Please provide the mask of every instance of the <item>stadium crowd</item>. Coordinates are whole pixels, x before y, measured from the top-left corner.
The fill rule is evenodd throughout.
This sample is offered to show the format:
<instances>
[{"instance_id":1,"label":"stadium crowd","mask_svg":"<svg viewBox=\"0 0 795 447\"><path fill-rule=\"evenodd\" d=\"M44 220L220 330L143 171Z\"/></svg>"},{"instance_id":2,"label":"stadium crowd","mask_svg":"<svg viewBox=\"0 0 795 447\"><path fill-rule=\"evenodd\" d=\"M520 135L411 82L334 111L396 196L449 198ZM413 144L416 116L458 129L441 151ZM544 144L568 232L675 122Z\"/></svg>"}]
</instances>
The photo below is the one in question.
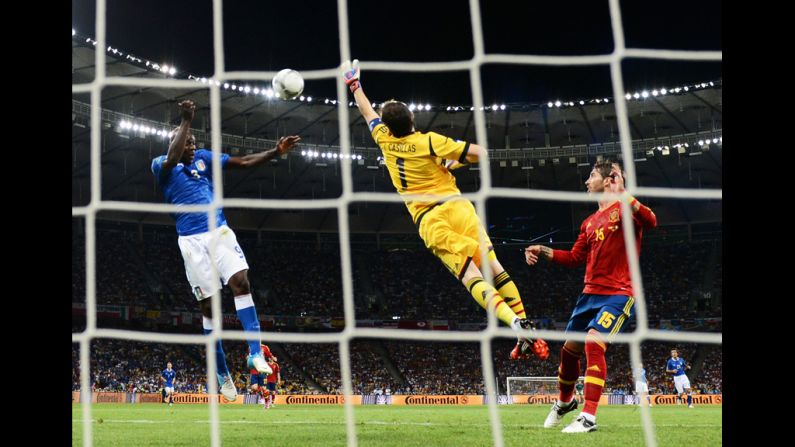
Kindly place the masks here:
<instances>
[{"instance_id":1,"label":"stadium crowd","mask_svg":"<svg viewBox=\"0 0 795 447\"><path fill-rule=\"evenodd\" d=\"M351 364L354 393L364 395L385 393L394 394L485 394L479 345L475 343L410 342L387 341L353 341L351 345ZM115 340L98 340L92 344L91 360L92 386L95 391L157 392L161 387L159 376L166 363L171 360L177 373L176 391L183 393L206 393L205 359L202 347L191 345L173 345ZM303 344L279 344L273 353L279 357L283 382L279 391L286 394L342 394L339 353L337 344ZM561 343L550 343L551 357L543 362L535 359L516 361L508 360L507 354L513 346L513 341L503 339L492 342L493 363L498 386L504 394L506 377L555 377ZM646 343L641 348L651 394L672 394L673 386L672 377L664 372L671 347L669 343ZM608 362L607 393L631 394L634 387L627 345L613 344ZM721 393L721 349L703 344L705 355L698 375L689 375L694 389L701 393ZM227 341L224 348L239 392L245 392L248 380L248 370L244 367L243 354L235 357L232 353L245 353L245 345L241 342ZM72 374L73 390L80 390L78 345L74 344L72 354ZM694 344L677 344L680 355L692 364L699 347ZM396 367L398 379L389 373L387 361ZM554 380L547 391L555 392Z\"/></svg>"},{"instance_id":2,"label":"stadium crowd","mask_svg":"<svg viewBox=\"0 0 795 447\"><path fill-rule=\"evenodd\" d=\"M459 322L484 322L486 316L470 296L427 250L392 249L371 252L365 257L354 250L354 292L357 319L388 319L396 315L408 320L447 319ZM296 246L287 251L274 244L257 244L255 240L238 237L251 267L252 287L261 313L271 315L312 316L342 316L342 284L338 249L319 249L309 246ZM102 231L97 244L97 304L140 305L155 310L196 311L196 303L184 280L184 265L176 244L154 243L150 240L139 241L136 235L115 231ZM649 319L652 325L661 319L677 319L720 316L720 304L704 303L702 296L721 295L722 269L719 262L712 267L715 271L710 286L704 284L713 242L696 241L685 244L657 245L644 246L641 264ZM583 268L571 269L543 262L529 269L514 246L498 246L496 250L501 263L511 275L521 293L528 318L565 322L582 288ZM82 239L73 241L72 278L72 302L85 302L85 258ZM223 312L234 313L233 300L225 287L222 303ZM405 265L410 265L422 275L405 275ZM166 238L161 233L154 238Z\"/></svg>"}]
</instances>

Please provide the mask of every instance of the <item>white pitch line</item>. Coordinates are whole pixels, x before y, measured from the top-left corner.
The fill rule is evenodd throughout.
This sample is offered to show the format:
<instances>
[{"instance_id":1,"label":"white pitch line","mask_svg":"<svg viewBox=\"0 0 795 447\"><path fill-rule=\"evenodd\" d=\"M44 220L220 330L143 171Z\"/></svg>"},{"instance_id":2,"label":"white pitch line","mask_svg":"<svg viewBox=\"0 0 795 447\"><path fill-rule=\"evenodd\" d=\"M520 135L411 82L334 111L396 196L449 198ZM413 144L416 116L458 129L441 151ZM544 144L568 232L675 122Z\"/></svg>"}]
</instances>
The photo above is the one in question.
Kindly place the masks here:
<instances>
[{"instance_id":1,"label":"white pitch line","mask_svg":"<svg viewBox=\"0 0 795 447\"><path fill-rule=\"evenodd\" d=\"M414 422L384 421L372 420L370 421L363 421L358 424L360 425L428 426L443 427L482 426L480 427L491 426L488 423L444 424L428 422ZM345 425L344 421L335 422L323 421L276 421L268 420L256 421L241 420L237 421L218 421L222 424L255 424L278 425ZM172 424L176 421L150 420L140 419L132 420L103 419L103 423L157 424ZM655 424L656 427L669 428L697 428L722 427L722 424ZM526 428L543 428L543 424L501 424L505 427ZM612 427L627 428L638 428L643 426L640 424L607 424ZM195 420L194 423L201 424L207 424L211 421L205 420ZM81 423L83 419L73 419L72 423ZM92 423L97 423L97 419L92 419Z\"/></svg>"}]
</instances>

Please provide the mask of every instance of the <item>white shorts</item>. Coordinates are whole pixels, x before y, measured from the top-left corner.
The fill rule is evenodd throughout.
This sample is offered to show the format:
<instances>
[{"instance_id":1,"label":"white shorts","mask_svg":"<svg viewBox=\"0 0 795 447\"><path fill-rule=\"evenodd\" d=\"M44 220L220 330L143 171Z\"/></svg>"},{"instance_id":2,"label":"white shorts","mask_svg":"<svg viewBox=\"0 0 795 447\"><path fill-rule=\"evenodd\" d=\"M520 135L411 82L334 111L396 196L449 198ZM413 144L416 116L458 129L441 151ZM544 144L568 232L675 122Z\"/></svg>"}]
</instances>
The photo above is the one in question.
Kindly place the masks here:
<instances>
[{"instance_id":1,"label":"white shorts","mask_svg":"<svg viewBox=\"0 0 795 447\"><path fill-rule=\"evenodd\" d=\"M188 236L179 236L178 243L185 263L186 275L196 299L200 301L209 297L220 290L222 286L215 277L213 267L217 268L220 279L225 286L234 274L249 268L243 252L237 242L235 234L228 226L224 225L212 231ZM215 250L215 259L210 257L210 243L217 243Z\"/></svg>"},{"instance_id":2,"label":"white shorts","mask_svg":"<svg viewBox=\"0 0 795 447\"><path fill-rule=\"evenodd\" d=\"M648 385L646 382L636 381L635 384L635 389L636 393L644 393L648 394Z\"/></svg>"},{"instance_id":3,"label":"white shorts","mask_svg":"<svg viewBox=\"0 0 795 447\"><path fill-rule=\"evenodd\" d=\"M167 394L173 394L174 390L174 388L172 387L166 387L164 388Z\"/></svg>"},{"instance_id":4,"label":"white shorts","mask_svg":"<svg viewBox=\"0 0 795 447\"><path fill-rule=\"evenodd\" d=\"M674 381L676 389L678 394L684 393L684 390L691 388L689 380L685 373L678 376L674 376Z\"/></svg>"}]
</instances>

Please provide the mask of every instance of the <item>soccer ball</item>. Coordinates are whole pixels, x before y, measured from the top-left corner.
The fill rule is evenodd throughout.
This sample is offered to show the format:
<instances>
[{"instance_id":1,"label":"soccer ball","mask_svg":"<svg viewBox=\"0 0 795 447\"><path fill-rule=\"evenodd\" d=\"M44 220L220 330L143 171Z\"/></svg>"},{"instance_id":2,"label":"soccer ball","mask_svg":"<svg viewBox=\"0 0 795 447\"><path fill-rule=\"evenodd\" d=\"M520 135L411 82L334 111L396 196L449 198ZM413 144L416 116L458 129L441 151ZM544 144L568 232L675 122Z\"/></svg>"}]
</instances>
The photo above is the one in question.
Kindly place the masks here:
<instances>
[{"instance_id":1,"label":"soccer ball","mask_svg":"<svg viewBox=\"0 0 795 447\"><path fill-rule=\"evenodd\" d=\"M272 81L272 87L275 95L284 100L293 99L302 93L304 86L304 80L300 73L291 69L283 69L275 75Z\"/></svg>"}]
</instances>

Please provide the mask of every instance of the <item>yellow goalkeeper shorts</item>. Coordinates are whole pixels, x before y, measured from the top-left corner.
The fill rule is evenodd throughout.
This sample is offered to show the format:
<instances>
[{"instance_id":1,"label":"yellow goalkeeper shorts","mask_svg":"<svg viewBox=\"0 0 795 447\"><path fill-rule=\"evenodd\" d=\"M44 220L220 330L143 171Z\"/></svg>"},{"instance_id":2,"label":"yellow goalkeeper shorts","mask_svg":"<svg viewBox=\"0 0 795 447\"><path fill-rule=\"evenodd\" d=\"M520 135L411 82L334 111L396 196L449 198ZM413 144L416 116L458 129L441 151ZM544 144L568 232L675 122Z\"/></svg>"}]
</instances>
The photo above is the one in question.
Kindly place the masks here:
<instances>
[{"instance_id":1,"label":"yellow goalkeeper shorts","mask_svg":"<svg viewBox=\"0 0 795 447\"><path fill-rule=\"evenodd\" d=\"M449 200L434 207L418 217L418 224L419 234L428 249L443 262L446 268L460 280L463 276L470 262L474 261L476 266L480 268L481 253L479 247L481 235L486 245L490 261L496 259L492 244L480 222L473 205L469 200L461 198Z\"/></svg>"}]
</instances>

